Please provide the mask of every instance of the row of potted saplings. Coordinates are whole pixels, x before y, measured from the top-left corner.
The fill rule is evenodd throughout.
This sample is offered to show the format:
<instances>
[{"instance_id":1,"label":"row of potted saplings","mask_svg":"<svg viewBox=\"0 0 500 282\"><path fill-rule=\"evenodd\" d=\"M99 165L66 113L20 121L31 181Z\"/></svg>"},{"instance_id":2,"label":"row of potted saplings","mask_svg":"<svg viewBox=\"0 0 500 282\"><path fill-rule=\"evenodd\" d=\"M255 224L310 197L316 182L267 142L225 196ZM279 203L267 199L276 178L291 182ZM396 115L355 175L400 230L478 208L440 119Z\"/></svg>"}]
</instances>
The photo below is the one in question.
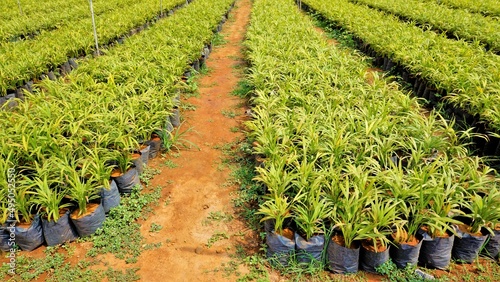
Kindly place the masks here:
<instances>
[{"instance_id":1,"label":"row of potted saplings","mask_svg":"<svg viewBox=\"0 0 500 282\"><path fill-rule=\"evenodd\" d=\"M163 131L153 134L151 139L141 144L139 149L133 152L122 155L118 160L108 161L100 165L108 172L109 185L99 187L89 174L88 166L83 162L65 172L66 185L72 188L67 191L59 187L45 175L36 175L30 182L37 186L36 193L43 193L47 203L36 201L29 201L25 199L31 196L30 187L16 187L16 206L15 217L11 215L7 221L0 226L0 250L7 252L11 251L17 246L20 250L31 251L45 243L49 246L60 244L93 234L97 229L101 227L109 211L120 204L121 195L130 194L134 188L142 187L139 176L150 159L154 158L163 150L168 149L168 145L171 140L171 133L174 128L180 125L179 109L173 109L173 115L168 118L166 127ZM21 209L30 213L22 215L16 212ZM47 165L57 166L62 164L51 163ZM31 205L23 208L18 205ZM32 214L33 209L37 212Z\"/></svg>"},{"instance_id":2,"label":"row of potted saplings","mask_svg":"<svg viewBox=\"0 0 500 282\"><path fill-rule=\"evenodd\" d=\"M362 211L356 211L347 217L340 215L343 219L321 218L331 206L323 199L318 202L318 206L301 215L304 210L295 211L291 208L282 213L278 212L271 216L262 207L259 213L265 215L263 219L266 233L267 256L274 265L284 267L288 266L292 260L299 263L324 262L331 271L338 274L355 273L359 269L369 272L375 273L377 267L391 259L400 268L421 265L428 268L447 269L452 259L459 263L471 263L480 255L499 260L500 244L500 190L495 188L487 195L481 196L475 193L470 198L471 204L464 208L466 214L452 218L444 218L434 221L436 214L429 210L419 211L411 208L419 205L405 204L408 214L401 214L395 219L391 219L381 226L379 219L386 217L397 207L392 201L383 204L376 212L373 205ZM349 200L341 201L349 205ZM487 222L487 218L495 219ZM355 201L361 199L354 197ZM363 215L367 210L369 214Z\"/></svg>"}]
</instances>

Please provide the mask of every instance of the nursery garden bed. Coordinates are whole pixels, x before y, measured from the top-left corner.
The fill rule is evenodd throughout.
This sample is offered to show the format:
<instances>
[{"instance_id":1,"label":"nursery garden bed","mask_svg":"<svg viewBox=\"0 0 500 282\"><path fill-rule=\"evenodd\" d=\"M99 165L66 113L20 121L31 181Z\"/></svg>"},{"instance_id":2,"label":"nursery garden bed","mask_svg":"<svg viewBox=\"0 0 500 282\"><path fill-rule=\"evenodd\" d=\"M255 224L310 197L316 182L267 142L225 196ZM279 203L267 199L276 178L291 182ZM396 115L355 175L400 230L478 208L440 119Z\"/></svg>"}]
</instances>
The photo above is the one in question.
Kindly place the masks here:
<instances>
[{"instance_id":1,"label":"nursery garden bed","mask_svg":"<svg viewBox=\"0 0 500 282\"><path fill-rule=\"evenodd\" d=\"M319 16L334 29L341 29L350 34L358 49L373 58L374 65L399 76L403 84L413 91L413 95L422 98L430 106L439 110L446 118L456 120L459 130L471 130L471 133L480 133L474 137L470 148L478 154L488 158L492 166L498 167L499 141L495 120L497 95L499 79L497 75L489 76L498 70L498 56L490 52L485 52L483 47L477 45L445 38L431 31L415 26L410 22L401 22L399 19L363 5L358 5L345 1L345 5L332 6L328 4L311 1L305 1L302 7ZM466 62L474 56L479 56L490 62L478 65L473 59L470 64ZM373 32L366 32L366 27L372 25L377 27ZM476 79L482 80L481 86L473 87ZM355 13L360 21L352 21L351 13ZM416 46L428 46L424 48L412 49ZM447 72L446 78L438 77ZM466 60L459 59L464 56L468 56ZM485 69L484 75L478 74ZM478 72L477 76L469 74ZM488 63L493 71L489 71Z\"/></svg>"},{"instance_id":2,"label":"nursery garden bed","mask_svg":"<svg viewBox=\"0 0 500 282\"><path fill-rule=\"evenodd\" d=\"M438 3L416 1L412 0L408 1L366 0L352 0L353 3L362 4L397 16L403 20L410 22L414 21L422 26L423 29L429 28L439 33L445 33L450 38L460 40L465 40L471 43L478 41L483 44L485 48L498 54L500 50L500 33L496 31L500 30L500 23L496 20L492 18L469 12L469 10L456 9L448 8Z\"/></svg>"},{"instance_id":3,"label":"nursery garden bed","mask_svg":"<svg viewBox=\"0 0 500 282\"><path fill-rule=\"evenodd\" d=\"M470 263L475 259L489 234L492 239L498 225L499 195L495 171L484 164L482 159L473 155L463 144L468 138L464 132L455 131L451 123L435 112L424 113L416 98L410 98L398 85L376 75L367 84L366 71L370 67L361 57L342 49L332 48L300 14L283 8L287 5L293 5L292 1L257 1L248 36L249 59L251 63L250 82L255 87L254 106L254 119L248 123L256 153L263 162L255 179L265 185L267 193L259 211L266 223L267 256L275 258L275 265L285 265L315 261L336 273L351 273L360 270L375 272L377 266L391 258L401 268L409 264L447 270L452 258ZM469 237L477 238L477 249L462 252L460 244ZM344 6L322 2L322 5L352 12ZM469 248L473 243L465 243Z\"/></svg>"},{"instance_id":4,"label":"nursery garden bed","mask_svg":"<svg viewBox=\"0 0 500 282\"><path fill-rule=\"evenodd\" d=\"M32 39L43 32L54 30L67 25L78 21L78 20L89 16L89 3L83 1L72 0L68 1L52 1L49 3L43 3L35 1L24 1L20 2L20 7L6 1L2 2L3 7L0 7L0 42L13 42L28 39ZM94 2L95 15L98 16L106 12L117 9L122 9L124 6L133 4L134 0L116 0L114 1L100 1Z\"/></svg>"},{"instance_id":5,"label":"nursery garden bed","mask_svg":"<svg viewBox=\"0 0 500 282\"><path fill-rule=\"evenodd\" d=\"M22 86L28 84L27 90L31 90L31 80L39 80L43 74L50 77L59 71L57 68L65 64L69 58L91 55L95 52L94 40L92 32L92 23L87 17L54 30L42 33L32 40L26 40L15 42L8 42L0 45L0 61L5 62L0 73L0 98ZM127 5L121 9L112 10L96 16L96 28L99 35L99 41L100 45L106 45L126 35L135 33L159 18L159 16L176 7L185 4L186 0L168 0L163 3L164 11L160 11L160 7L157 1L147 0L149 1Z\"/></svg>"}]
</instances>

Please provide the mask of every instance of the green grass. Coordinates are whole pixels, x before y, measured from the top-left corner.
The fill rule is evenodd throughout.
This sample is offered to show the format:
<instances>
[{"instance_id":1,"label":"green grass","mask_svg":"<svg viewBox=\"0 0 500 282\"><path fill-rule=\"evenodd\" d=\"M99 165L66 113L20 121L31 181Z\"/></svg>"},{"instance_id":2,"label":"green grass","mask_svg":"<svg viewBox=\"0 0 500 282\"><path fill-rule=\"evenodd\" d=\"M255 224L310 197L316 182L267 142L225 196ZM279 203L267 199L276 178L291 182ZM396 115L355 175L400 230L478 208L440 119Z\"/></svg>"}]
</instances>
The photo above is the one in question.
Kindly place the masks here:
<instances>
[{"instance_id":1,"label":"green grass","mask_svg":"<svg viewBox=\"0 0 500 282\"><path fill-rule=\"evenodd\" d=\"M210 212L207 218L203 221L202 225L207 225L217 222L227 223L233 220L233 216L222 211L217 211L215 212Z\"/></svg>"},{"instance_id":2,"label":"green grass","mask_svg":"<svg viewBox=\"0 0 500 282\"><path fill-rule=\"evenodd\" d=\"M207 247L210 248L217 242L223 240L229 239L229 235L225 232L221 231L216 231L210 238L206 244Z\"/></svg>"},{"instance_id":3,"label":"green grass","mask_svg":"<svg viewBox=\"0 0 500 282\"><path fill-rule=\"evenodd\" d=\"M153 168L146 166L143 171L143 172L139 177L142 183L143 183L147 186L149 185L151 180L154 176L159 174L161 171L161 170Z\"/></svg>"},{"instance_id":4,"label":"green grass","mask_svg":"<svg viewBox=\"0 0 500 282\"><path fill-rule=\"evenodd\" d=\"M174 152L170 151L169 154L171 156L174 158L178 158L182 155L181 154L180 152Z\"/></svg>"},{"instance_id":5,"label":"green grass","mask_svg":"<svg viewBox=\"0 0 500 282\"><path fill-rule=\"evenodd\" d=\"M416 267L408 265L405 269L398 269L394 263L390 260L376 268L377 272L387 277L388 281L401 282L409 281L418 282L424 282L430 279L427 280L415 273ZM435 280L438 281L440 280Z\"/></svg>"},{"instance_id":6,"label":"green grass","mask_svg":"<svg viewBox=\"0 0 500 282\"><path fill-rule=\"evenodd\" d=\"M340 45L342 47L353 49L357 49L357 45L354 39L354 35L350 32L340 27L334 26L323 19L321 15L313 12L308 13L313 19L313 23L318 27L322 29L326 33L327 37L336 40Z\"/></svg>"},{"instance_id":7,"label":"green grass","mask_svg":"<svg viewBox=\"0 0 500 282\"><path fill-rule=\"evenodd\" d=\"M186 102L181 102L180 107L183 110L195 111L196 110L196 106L190 103Z\"/></svg>"},{"instance_id":8,"label":"green grass","mask_svg":"<svg viewBox=\"0 0 500 282\"><path fill-rule=\"evenodd\" d=\"M165 161L160 165L163 167L171 168L175 168L179 166L176 164L171 160L167 160Z\"/></svg>"},{"instance_id":9,"label":"green grass","mask_svg":"<svg viewBox=\"0 0 500 282\"><path fill-rule=\"evenodd\" d=\"M91 257L95 257L99 254L110 253L114 254L116 258L123 259L128 263L136 262L138 257L142 251L141 243L144 239L140 231L140 224L135 221L140 218L146 219L152 211L150 204L157 203L161 195L161 186L148 193L140 193L139 189L135 188L129 197L122 197L121 204L110 211L107 219L104 223L102 228L98 229L95 234L90 237L90 241L93 242L93 246L89 251L87 255Z\"/></svg>"},{"instance_id":10,"label":"green grass","mask_svg":"<svg viewBox=\"0 0 500 282\"><path fill-rule=\"evenodd\" d=\"M220 33L216 33L213 37L212 39L212 43L214 47L220 46L225 44L228 41L224 38L226 37Z\"/></svg>"},{"instance_id":11,"label":"green grass","mask_svg":"<svg viewBox=\"0 0 500 282\"><path fill-rule=\"evenodd\" d=\"M197 81L197 76L194 74L196 73L194 69L192 69L191 72L191 76L187 78L187 80L185 83L184 87L182 87L182 90L185 98L196 97L200 97L200 95L198 89L199 89Z\"/></svg>"},{"instance_id":12,"label":"green grass","mask_svg":"<svg viewBox=\"0 0 500 282\"><path fill-rule=\"evenodd\" d=\"M253 90L253 86L251 85L249 81L245 80L239 80L237 88L231 93L234 95L243 98L249 98Z\"/></svg>"},{"instance_id":13,"label":"green grass","mask_svg":"<svg viewBox=\"0 0 500 282\"><path fill-rule=\"evenodd\" d=\"M170 205L171 201L171 197L169 195L164 201L164 206L166 206Z\"/></svg>"},{"instance_id":14,"label":"green grass","mask_svg":"<svg viewBox=\"0 0 500 282\"><path fill-rule=\"evenodd\" d=\"M233 119L237 116L238 116L240 115L235 112L236 111L230 110L222 110L221 112L223 116L227 117L228 118Z\"/></svg>"},{"instance_id":15,"label":"green grass","mask_svg":"<svg viewBox=\"0 0 500 282\"><path fill-rule=\"evenodd\" d=\"M149 232L154 233L158 233L163 227L164 226L155 223L151 223L151 226Z\"/></svg>"},{"instance_id":16,"label":"green grass","mask_svg":"<svg viewBox=\"0 0 500 282\"><path fill-rule=\"evenodd\" d=\"M206 75L210 73L212 70L208 68L209 67L205 64L202 64L198 73L198 74L202 75Z\"/></svg>"},{"instance_id":17,"label":"green grass","mask_svg":"<svg viewBox=\"0 0 500 282\"><path fill-rule=\"evenodd\" d=\"M144 246L144 250L154 250L159 248L164 244L161 242L156 242L158 243L153 243L145 244Z\"/></svg>"}]
</instances>

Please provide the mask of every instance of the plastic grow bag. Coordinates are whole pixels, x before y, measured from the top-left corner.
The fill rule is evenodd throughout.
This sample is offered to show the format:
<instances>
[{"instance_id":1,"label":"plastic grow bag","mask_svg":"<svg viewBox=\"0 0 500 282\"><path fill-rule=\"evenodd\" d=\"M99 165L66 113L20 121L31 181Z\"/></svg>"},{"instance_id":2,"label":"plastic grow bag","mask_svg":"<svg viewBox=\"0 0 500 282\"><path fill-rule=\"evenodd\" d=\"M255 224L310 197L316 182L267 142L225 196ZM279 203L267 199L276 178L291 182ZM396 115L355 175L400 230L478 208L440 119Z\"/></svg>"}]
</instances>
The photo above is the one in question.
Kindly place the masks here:
<instances>
[{"instance_id":1,"label":"plastic grow bag","mask_svg":"<svg viewBox=\"0 0 500 282\"><path fill-rule=\"evenodd\" d=\"M141 154L142 161L143 165L147 165L148 164L150 148L150 145L147 145L146 147L140 150Z\"/></svg>"},{"instance_id":2,"label":"plastic grow bag","mask_svg":"<svg viewBox=\"0 0 500 282\"><path fill-rule=\"evenodd\" d=\"M1 225L3 226L0 226L0 250L5 252L9 252L11 247L9 244L10 234L11 233L9 228L5 225Z\"/></svg>"},{"instance_id":3,"label":"plastic grow bag","mask_svg":"<svg viewBox=\"0 0 500 282\"><path fill-rule=\"evenodd\" d=\"M295 244L294 240L292 240L284 236L278 234L273 231L269 232L266 232L266 243L268 247L267 250L267 257L273 265L279 264L283 266L288 266L288 261L291 255L295 249Z\"/></svg>"},{"instance_id":4,"label":"plastic grow bag","mask_svg":"<svg viewBox=\"0 0 500 282\"><path fill-rule=\"evenodd\" d=\"M143 167L142 154L141 156L137 158L132 160L133 165L137 171L139 175L141 175L143 171Z\"/></svg>"},{"instance_id":5,"label":"plastic grow bag","mask_svg":"<svg viewBox=\"0 0 500 282\"><path fill-rule=\"evenodd\" d=\"M480 250L487 238L487 235L477 236L458 230L457 232L458 236L455 238L452 251L452 258L461 262L472 263L476 259L478 255Z\"/></svg>"},{"instance_id":6,"label":"plastic grow bag","mask_svg":"<svg viewBox=\"0 0 500 282\"><path fill-rule=\"evenodd\" d=\"M43 235L48 246L58 245L67 242L72 241L78 238L78 234L73 226L69 216L70 212L69 210L62 215L57 222L51 221L46 220L48 219L42 218Z\"/></svg>"},{"instance_id":7,"label":"plastic grow bag","mask_svg":"<svg viewBox=\"0 0 500 282\"><path fill-rule=\"evenodd\" d=\"M273 232L275 227L275 220L273 219L269 219L264 221L264 231L267 232Z\"/></svg>"},{"instance_id":8,"label":"plastic grow bag","mask_svg":"<svg viewBox=\"0 0 500 282\"><path fill-rule=\"evenodd\" d=\"M337 274L354 273L358 271L359 260L360 252L360 247L353 249L347 248L338 244L334 241L330 240L327 250L328 258L328 263L330 270Z\"/></svg>"},{"instance_id":9,"label":"plastic grow bag","mask_svg":"<svg viewBox=\"0 0 500 282\"><path fill-rule=\"evenodd\" d=\"M130 168L127 172L113 179L115 180L120 193L131 193L134 186L139 185L141 185L139 176L137 170L134 168Z\"/></svg>"},{"instance_id":10,"label":"plastic grow bag","mask_svg":"<svg viewBox=\"0 0 500 282\"><path fill-rule=\"evenodd\" d=\"M385 250L381 252L373 252L368 250L364 248L361 248L360 259L360 268L365 271L373 273L377 273L376 268L389 260L390 256L389 254L390 246L387 246L389 247Z\"/></svg>"},{"instance_id":11,"label":"plastic grow bag","mask_svg":"<svg viewBox=\"0 0 500 282\"><path fill-rule=\"evenodd\" d=\"M390 256L398 268L405 268L409 264L413 266L417 265L420 251L422 244L422 240L420 240L418 244L414 246L406 244L397 244L390 248Z\"/></svg>"},{"instance_id":12,"label":"plastic grow bag","mask_svg":"<svg viewBox=\"0 0 500 282\"><path fill-rule=\"evenodd\" d=\"M99 204L96 209L92 212L82 217L78 218L74 218L73 214L71 215L71 219L80 237L84 237L93 234L97 229L101 227L106 217L102 204Z\"/></svg>"},{"instance_id":13,"label":"plastic grow bag","mask_svg":"<svg viewBox=\"0 0 500 282\"><path fill-rule=\"evenodd\" d=\"M44 243L44 236L41 221L39 215L36 215L33 220L30 226L25 228L26 227L16 226L15 229L15 242L22 250L27 251L31 251L35 249Z\"/></svg>"},{"instance_id":14,"label":"plastic grow bag","mask_svg":"<svg viewBox=\"0 0 500 282\"><path fill-rule=\"evenodd\" d=\"M172 125L172 126L177 127L180 125L180 112L178 108L174 108L172 114L170 117L170 121Z\"/></svg>"},{"instance_id":15,"label":"plastic grow bag","mask_svg":"<svg viewBox=\"0 0 500 282\"><path fill-rule=\"evenodd\" d=\"M170 118L169 116L165 125L165 128L164 129L169 133L173 132L174 128L174 127L171 122Z\"/></svg>"},{"instance_id":16,"label":"plastic grow bag","mask_svg":"<svg viewBox=\"0 0 500 282\"><path fill-rule=\"evenodd\" d=\"M497 258L500 252L500 230L494 230L494 236L490 235L489 235L483 250L482 253L483 254L491 258Z\"/></svg>"},{"instance_id":17,"label":"plastic grow bag","mask_svg":"<svg viewBox=\"0 0 500 282\"><path fill-rule=\"evenodd\" d=\"M297 253L297 259L299 263L309 263L314 260L321 261L322 254L324 247L324 235L319 235L313 236L308 240L305 239L297 233L295 233L295 242Z\"/></svg>"},{"instance_id":18,"label":"plastic grow bag","mask_svg":"<svg viewBox=\"0 0 500 282\"><path fill-rule=\"evenodd\" d=\"M103 207L104 212L107 213L109 212L111 208L118 206L120 204L121 198L116 182L113 180L111 180L109 189L103 188L102 187L101 194L101 203Z\"/></svg>"},{"instance_id":19,"label":"plastic grow bag","mask_svg":"<svg viewBox=\"0 0 500 282\"><path fill-rule=\"evenodd\" d=\"M419 255L419 262L427 267L431 267L439 269L446 269L450 263L453 244L455 237L453 234L448 237L441 237L431 238L427 233L423 233L423 240Z\"/></svg>"},{"instance_id":20,"label":"plastic grow bag","mask_svg":"<svg viewBox=\"0 0 500 282\"><path fill-rule=\"evenodd\" d=\"M161 143L161 139L159 138L155 138L148 141L148 145L150 146L149 155L149 159L152 159L156 157L160 149Z\"/></svg>"}]
</instances>

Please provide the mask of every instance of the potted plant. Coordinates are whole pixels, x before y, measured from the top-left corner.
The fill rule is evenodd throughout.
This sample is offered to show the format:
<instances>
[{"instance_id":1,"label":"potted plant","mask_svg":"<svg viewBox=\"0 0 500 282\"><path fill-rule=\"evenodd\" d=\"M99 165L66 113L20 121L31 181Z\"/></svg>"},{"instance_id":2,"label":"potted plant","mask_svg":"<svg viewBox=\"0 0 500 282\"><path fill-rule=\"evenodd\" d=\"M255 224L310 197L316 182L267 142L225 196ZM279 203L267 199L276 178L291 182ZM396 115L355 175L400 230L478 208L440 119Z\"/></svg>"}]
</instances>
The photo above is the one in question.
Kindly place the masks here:
<instances>
[{"instance_id":1,"label":"potted plant","mask_svg":"<svg viewBox=\"0 0 500 282\"><path fill-rule=\"evenodd\" d=\"M339 184L340 193L336 201L331 204L335 206L330 217L330 221L335 224L332 228L331 233L331 239L327 248L329 268L335 273L341 274L350 273L358 272L360 250L359 241L369 238L368 234L361 233L366 228L365 221L362 221L363 217L363 210L365 205L366 197L362 195L358 187L352 186L349 178L345 178Z\"/></svg>"},{"instance_id":2,"label":"potted plant","mask_svg":"<svg viewBox=\"0 0 500 282\"><path fill-rule=\"evenodd\" d=\"M130 154L132 165L137 171L138 174L141 175L144 169L144 165L141 151L139 150L135 150L130 153Z\"/></svg>"},{"instance_id":3,"label":"potted plant","mask_svg":"<svg viewBox=\"0 0 500 282\"><path fill-rule=\"evenodd\" d=\"M449 181L448 175L436 173L434 177L428 180L428 185L421 188L431 191L429 203L429 212L433 215L427 219L425 226L424 224L419 231L422 235L424 240L422 244L419 256L419 262L426 266L441 269L446 269L451 261L451 254L456 231L453 225L461 223L451 217L462 213L459 208L460 197L455 185Z\"/></svg>"},{"instance_id":4,"label":"potted plant","mask_svg":"<svg viewBox=\"0 0 500 282\"><path fill-rule=\"evenodd\" d=\"M423 237L419 232L420 229L434 213L430 212L423 198L418 199L405 202L398 206L400 217L404 219L402 226L396 226L395 230L391 235L394 246L391 247L390 254L391 258L398 268L405 268L409 265L416 266L417 264Z\"/></svg>"},{"instance_id":5,"label":"potted plant","mask_svg":"<svg viewBox=\"0 0 500 282\"><path fill-rule=\"evenodd\" d=\"M115 181L120 192L121 193L131 193L134 186L141 185L138 173L133 165L132 161L132 157L129 151L125 150L120 152L116 152L115 158L117 165L111 175L111 176Z\"/></svg>"},{"instance_id":6,"label":"potted plant","mask_svg":"<svg viewBox=\"0 0 500 282\"><path fill-rule=\"evenodd\" d=\"M105 212L101 203L91 202L99 198L98 184L93 177L88 178L89 167L89 163L84 163L78 171L70 168L66 170L66 181L68 189L68 196L77 203L77 208L69 215L80 237L84 237L93 234L97 229L101 227L105 219Z\"/></svg>"},{"instance_id":7,"label":"potted plant","mask_svg":"<svg viewBox=\"0 0 500 282\"><path fill-rule=\"evenodd\" d=\"M29 185L33 190L33 203L38 206L38 211L39 211L42 223L43 234L46 242L49 246L61 244L65 242L75 240L78 236L69 218L71 203L63 203L63 199L66 195L66 191L61 188L61 183L55 180L47 174L43 174L38 176L31 180Z\"/></svg>"},{"instance_id":8,"label":"potted plant","mask_svg":"<svg viewBox=\"0 0 500 282\"><path fill-rule=\"evenodd\" d=\"M148 164L150 151L150 145L146 142L143 143L142 142L139 148L139 151L141 155L141 158L143 166L145 166Z\"/></svg>"},{"instance_id":9,"label":"potted plant","mask_svg":"<svg viewBox=\"0 0 500 282\"><path fill-rule=\"evenodd\" d=\"M492 226L490 227L493 231L493 234L490 234L489 236L482 252L485 256L495 259L497 259L499 255L500 251L500 220L496 220L490 224Z\"/></svg>"},{"instance_id":10,"label":"potted plant","mask_svg":"<svg viewBox=\"0 0 500 282\"><path fill-rule=\"evenodd\" d=\"M289 258L295 249L294 232L289 228L284 225L285 220L292 217L291 208L292 201L285 195L278 195L270 195L264 198L265 202L261 206L257 214L264 215L260 222L265 222L266 226L266 231L267 257L272 260L273 264L278 265L287 266Z\"/></svg>"},{"instance_id":11,"label":"potted plant","mask_svg":"<svg viewBox=\"0 0 500 282\"><path fill-rule=\"evenodd\" d=\"M295 251L294 232L289 227L290 220L292 216L291 210L293 205L298 199L302 193L296 193L295 199L292 194L291 187L292 182L296 178L296 174L285 169L286 162L278 159L275 163L271 163L268 168L262 168L258 169L260 173L253 180L263 183L267 187L268 193L264 198L265 202L259 208L258 214L263 215L261 222L264 222L266 234L266 242L268 246L267 253L267 257L272 259L272 264L286 266L291 255Z\"/></svg>"},{"instance_id":12,"label":"potted plant","mask_svg":"<svg viewBox=\"0 0 500 282\"><path fill-rule=\"evenodd\" d=\"M149 159L152 159L156 157L160 151L162 141L161 136L165 134L166 133L161 133L164 132L160 130L160 131L156 130L151 136L151 139L149 140L147 144L150 146L149 153ZM166 140L165 137L163 140Z\"/></svg>"},{"instance_id":13,"label":"potted plant","mask_svg":"<svg viewBox=\"0 0 500 282\"><path fill-rule=\"evenodd\" d=\"M297 201L293 207L294 221L298 229L295 233L295 241L298 261L302 263L309 263L314 260L321 262L324 246L324 232L325 230L324 221L329 215L331 211L330 202L322 195L320 187L316 186L316 187L309 186L310 190L308 192L304 192L305 196L303 196L301 201Z\"/></svg>"},{"instance_id":14,"label":"potted plant","mask_svg":"<svg viewBox=\"0 0 500 282\"><path fill-rule=\"evenodd\" d=\"M461 262L472 263L478 255L480 250L487 238L487 232L494 235L493 229L488 225L499 220L500 216L500 204L499 206L500 193L497 189L493 188L483 197L474 192L472 192L463 203L463 205L468 211L464 215L468 220L467 224L460 224L458 228L452 252L452 257Z\"/></svg>"},{"instance_id":15,"label":"potted plant","mask_svg":"<svg viewBox=\"0 0 500 282\"><path fill-rule=\"evenodd\" d=\"M99 192L101 199L101 203L105 213L109 213L110 209L119 205L121 200L119 191L115 181L110 179L113 168L111 162L113 159L113 154L107 149L100 148L96 146L95 147L86 149L88 155L84 162L88 164L88 172L94 179L97 185L101 187Z\"/></svg>"},{"instance_id":16,"label":"potted plant","mask_svg":"<svg viewBox=\"0 0 500 282\"><path fill-rule=\"evenodd\" d=\"M15 196L16 208L14 213L14 217L16 221L15 228L15 242L22 250L31 251L40 246L44 241L41 222L38 215L34 215L32 210L34 203L34 198L32 188L29 184L29 180L25 177L20 180L14 192Z\"/></svg>"},{"instance_id":17,"label":"potted plant","mask_svg":"<svg viewBox=\"0 0 500 282\"><path fill-rule=\"evenodd\" d=\"M425 170L413 170L409 172L403 170L401 166L397 166L384 172L382 181L384 186L388 187L388 191L386 191L386 197L394 198L399 201L397 211L402 221L402 225L396 225L391 236L393 245L390 249L390 255L392 260L398 268L406 268L408 264L415 266L417 265L421 246L422 246L422 236L419 231L422 225L433 222L439 218L432 220L428 220L434 215L429 208L430 195L433 191L421 189L426 182L429 175Z\"/></svg>"},{"instance_id":18,"label":"potted plant","mask_svg":"<svg viewBox=\"0 0 500 282\"><path fill-rule=\"evenodd\" d=\"M360 232L368 235L369 239L363 240L361 244L360 265L361 269L369 272L376 273L376 268L389 260L390 241L389 237L393 232L394 228L401 226L402 222L398 214L397 209L400 204L398 200L393 200L389 198L383 198L377 191L367 200L366 207L363 212L364 228Z\"/></svg>"}]
</instances>

